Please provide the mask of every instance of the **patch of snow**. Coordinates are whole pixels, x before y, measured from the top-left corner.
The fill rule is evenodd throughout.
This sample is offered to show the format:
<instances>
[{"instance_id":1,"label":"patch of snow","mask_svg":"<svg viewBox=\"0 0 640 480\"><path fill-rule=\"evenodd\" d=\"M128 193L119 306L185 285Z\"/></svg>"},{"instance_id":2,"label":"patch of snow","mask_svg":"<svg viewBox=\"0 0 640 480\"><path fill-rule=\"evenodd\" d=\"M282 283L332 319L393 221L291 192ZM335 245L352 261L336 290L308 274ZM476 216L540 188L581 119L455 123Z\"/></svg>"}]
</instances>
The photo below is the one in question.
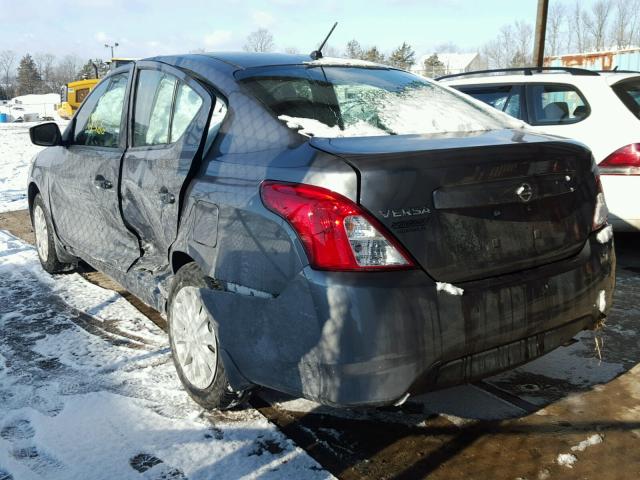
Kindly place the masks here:
<instances>
[{"instance_id":1,"label":"patch of snow","mask_svg":"<svg viewBox=\"0 0 640 480\"><path fill-rule=\"evenodd\" d=\"M564 466L569 468L573 468L573 465L577 462L577 458L573 455L568 453L562 453L564 454L559 454L557 458L557 463L562 466Z\"/></svg>"},{"instance_id":2,"label":"patch of snow","mask_svg":"<svg viewBox=\"0 0 640 480\"><path fill-rule=\"evenodd\" d=\"M604 244L608 243L613 237L613 228L610 224L598 232L596 239L599 243Z\"/></svg>"},{"instance_id":3,"label":"patch of snow","mask_svg":"<svg viewBox=\"0 0 640 480\"><path fill-rule=\"evenodd\" d=\"M310 137L322 137L326 138L349 137L376 136L389 135L385 131L375 127L364 121L360 121L348 126L347 125L343 131L338 125L331 127L315 119L294 117L286 115L281 115L277 118L285 122L288 128L296 130L301 134Z\"/></svg>"},{"instance_id":4,"label":"patch of snow","mask_svg":"<svg viewBox=\"0 0 640 480\"><path fill-rule=\"evenodd\" d=\"M576 445L571 447L571 451L578 451L583 452L586 448L602 443L604 438L599 434L595 434L585 439L587 440L582 441Z\"/></svg>"},{"instance_id":5,"label":"patch of snow","mask_svg":"<svg viewBox=\"0 0 640 480\"><path fill-rule=\"evenodd\" d=\"M436 284L436 288L438 292L442 291L448 293L452 295L458 296L463 295L464 291L463 289L455 286L449 283L437 282Z\"/></svg>"},{"instance_id":6,"label":"patch of snow","mask_svg":"<svg viewBox=\"0 0 640 480\"><path fill-rule=\"evenodd\" d=\"M386 66L372 62L363 60L355 59L344 58L330 57L323 57L319 59L303 62L305 64L311 66L346 66L369 67L386 67Z\"/></svg>"},{"instance_id":7,"label":"patch of snow","mask_svg":"<svg viewBox=\"0 0 640 480\"><path fill-rule=\"evenodd\" d=\"M44 148L31 144L28 130L35 123L0 123L0 213L8 211L23 209L27 209L27 182L29 169L33 156ZM67 122L59 121L59 125L63 130L66 126Z\"/></svg>"},{"instance_id":8,"label":"patch of snow","mask_svg":"<svg viewBox=\"0 0 640 480\"><path fill-rule=\"evenodd\" d=\"M606 294L605 290L600 290L599 295L598 293L597 304L598 308L601 313L605 313L606 307Z\"/></svg>"},{"instance_id":9,"label":"patch of snow","mask_svg":"<svg viewBox=\"0 0 640 480\"><path fill-rule=\"evenodd\" d=\"M194 480L210 478L333 478L254 409L229 412L206 412L190 399L178 381L172 362L166 334L116 293L91 284L76 274L51 276L42 271L34 248L6 232L0 231L0 417L0 466L10 477L23 480L46 478L52 480L82 479L187 478Z\"/></svg>"}]
</instances>

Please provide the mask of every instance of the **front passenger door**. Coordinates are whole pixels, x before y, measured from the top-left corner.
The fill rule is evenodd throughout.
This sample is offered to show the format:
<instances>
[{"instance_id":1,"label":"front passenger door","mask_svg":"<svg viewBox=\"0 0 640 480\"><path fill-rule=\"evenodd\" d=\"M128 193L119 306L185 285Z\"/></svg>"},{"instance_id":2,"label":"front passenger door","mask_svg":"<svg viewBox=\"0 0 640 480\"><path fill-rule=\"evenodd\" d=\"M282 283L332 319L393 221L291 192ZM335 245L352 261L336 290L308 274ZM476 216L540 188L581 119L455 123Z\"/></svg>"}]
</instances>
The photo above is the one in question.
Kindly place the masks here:
<instances>
[{"instance_id":1,"label":"front passenger door","mask_svg":"<svg viewBox=\"0 0 640 480\"><path fill-rule=\"evenodd\" d=\"M75 253L85 259L98 261L124 272L139 256L139 245L136 236L128 230L121 217L119 201L119 172L126 145L126 108L130 87L131 65L116 70L100 82L87 98L74 118L68 146L62 149L62 154L56 158L51 168L50 197L52 215L57 232L64 244L72 248Z\"/></svg>"}]
</instances>

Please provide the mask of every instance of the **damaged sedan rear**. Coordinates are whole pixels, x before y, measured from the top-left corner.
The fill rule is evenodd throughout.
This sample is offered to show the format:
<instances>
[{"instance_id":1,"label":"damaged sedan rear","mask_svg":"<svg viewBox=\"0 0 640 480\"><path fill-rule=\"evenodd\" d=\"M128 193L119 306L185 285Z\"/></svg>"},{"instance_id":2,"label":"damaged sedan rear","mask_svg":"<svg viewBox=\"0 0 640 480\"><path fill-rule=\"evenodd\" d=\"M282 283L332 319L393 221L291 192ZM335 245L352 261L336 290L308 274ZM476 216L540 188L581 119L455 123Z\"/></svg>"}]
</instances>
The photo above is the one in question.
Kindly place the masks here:
<instances>
[{"instance_id":1,"label":"damaged sedan rear","mask_svg":"<svg viewBox=\"0 0 640 480\"><path fill-rule=\"evenodd\" d=\"M406 72L378 65L290 55L252 54L205 54L152 58L114 70L92 93L63 135L45 124L31 130L35 142L51 146L34 160L28 195L42 264L50 272L69 270L80 258L115 278L152 307L167 313L172 351L179 377L192 397L206 408L228 408L239 403L254 386L263 386L337 406L380 405L402 402L409 395L478 379L529 361L561 345L582 330L595 327L607 314L613 293L615 257L604 197L590 150L575 142L530 133L512 120L453 91Z\"/></svg>"}]
</instances>

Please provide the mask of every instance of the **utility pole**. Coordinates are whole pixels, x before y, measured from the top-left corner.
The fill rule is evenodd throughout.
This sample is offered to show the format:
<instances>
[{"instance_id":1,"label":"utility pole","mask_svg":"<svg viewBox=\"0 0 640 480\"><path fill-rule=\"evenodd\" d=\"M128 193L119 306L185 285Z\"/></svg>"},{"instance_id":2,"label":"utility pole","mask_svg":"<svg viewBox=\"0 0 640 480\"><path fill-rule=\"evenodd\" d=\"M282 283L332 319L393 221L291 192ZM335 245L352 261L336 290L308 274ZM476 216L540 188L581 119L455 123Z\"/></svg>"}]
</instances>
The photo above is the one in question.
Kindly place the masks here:
<instances>
[{"instance_id":1,"label":"utility pole","mask_svg":"<svg viewBox=\"0 0 640 480\"><path fill-rule=\"evenodd\" d=\"M535 31L534 59L537 67L543 67L544 55L544 51L546 32L548 8L548 4L549 0L538 0L537 15Z\"/></svg>"},{"instance_id":2,"label":"utility pole","mask_svg":"<svg viewBox=\"0 0 640 480\"><path fill-rule=\"evenodd\" d=\"M114 58L114 49L120 45L116 42L113 44L104 44L105 49L106 48L110 48L111 54L111 59Z\"/></svg>"}]
</instances>

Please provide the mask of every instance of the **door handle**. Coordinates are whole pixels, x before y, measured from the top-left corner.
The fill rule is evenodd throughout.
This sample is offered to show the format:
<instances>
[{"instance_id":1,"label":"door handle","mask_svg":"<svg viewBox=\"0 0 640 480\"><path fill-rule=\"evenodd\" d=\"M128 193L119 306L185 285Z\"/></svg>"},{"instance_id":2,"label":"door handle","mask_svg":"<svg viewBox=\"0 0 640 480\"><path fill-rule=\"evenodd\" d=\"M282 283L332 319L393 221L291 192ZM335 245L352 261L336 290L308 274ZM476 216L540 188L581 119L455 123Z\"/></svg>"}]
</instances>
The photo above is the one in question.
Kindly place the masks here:
<instances>
[{"instance_id":1,"label":"door handle","mask_svg":"<svg viewBox=\"0 0 640 480\"><path fill-rule=\"evenodd\" d=\"M162 203L167 204L171 204L175 203L175 196L171 193L170 193L166 187L162 187L159 192L159 196Z\"/></svg>"},{"instance_id":2,"label":"door handle","mask_svg":"<svg viewBox=\"0 0 640 480\"><path fill-rule=\"evenodd\" d=\"M110 189L114 186L113 185L109 180L105 179L103 175L98 174L94 179L94 184L97 188L106 190Z\"/></svg>"}]
</instances>

